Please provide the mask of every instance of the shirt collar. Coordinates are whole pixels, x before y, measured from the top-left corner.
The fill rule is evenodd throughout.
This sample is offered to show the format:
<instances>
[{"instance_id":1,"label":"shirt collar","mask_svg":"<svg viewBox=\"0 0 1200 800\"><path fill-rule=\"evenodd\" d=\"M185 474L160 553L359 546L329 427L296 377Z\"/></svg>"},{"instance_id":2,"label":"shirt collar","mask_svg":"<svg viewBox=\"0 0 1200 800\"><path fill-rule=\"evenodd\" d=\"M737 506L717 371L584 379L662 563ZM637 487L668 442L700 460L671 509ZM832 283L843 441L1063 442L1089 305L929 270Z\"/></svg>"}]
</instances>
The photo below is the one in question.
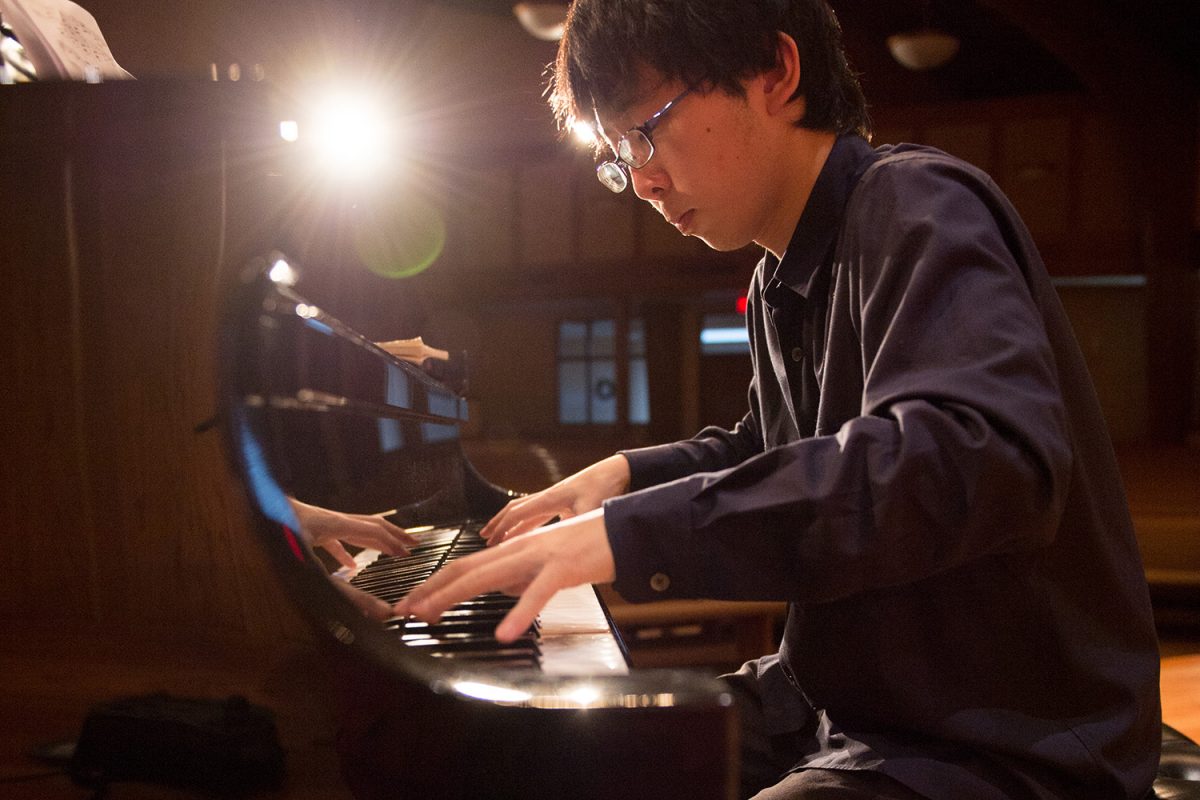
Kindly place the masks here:
<instances>
[{"instance_id":1,"label":"shirt collar","mask_svg":"<svg viewBox=\"0 0 1200 800\"><path fill-rule=\"evenodd\" d=\"M841 228L841 218L850 193L864 172L878 157L867 141L856 134L842 134L835 142L819 174L782 260L778 260L769 252L765 255L763 275L771 275L766 286L782 284L798 294L807 298Z\"/></svg>"}]
</instances>

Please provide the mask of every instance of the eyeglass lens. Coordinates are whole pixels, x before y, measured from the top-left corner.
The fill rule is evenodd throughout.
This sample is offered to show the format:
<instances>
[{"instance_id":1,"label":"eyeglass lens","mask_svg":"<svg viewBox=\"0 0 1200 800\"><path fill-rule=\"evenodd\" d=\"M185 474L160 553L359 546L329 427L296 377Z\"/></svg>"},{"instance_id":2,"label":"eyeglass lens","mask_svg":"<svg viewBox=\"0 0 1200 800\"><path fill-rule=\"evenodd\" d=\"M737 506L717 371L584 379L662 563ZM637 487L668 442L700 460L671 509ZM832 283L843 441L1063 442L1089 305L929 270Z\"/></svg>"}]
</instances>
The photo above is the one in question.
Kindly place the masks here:
<instances>
[{"instance_id":1,"label":"eyeglass lens","mask_svg":"<svg viewBox=\"0 0 1200 800\"><path fill-rule=\"evenodd\" d=\"M620 159L632 168L641 168L649 161L653 153L653 145L641 130L635 129L626 133L618 143L617 152Z\"/></svg>"},{"instance_id":2,"label":"eyeglass lens","mask_svg":"<svg viewBox=\"0 0 1200 800\"><path fill-rule=\"evenodd\" d=\"M601 164L597 169L597 177L604 186L616 194L624 191L628 184L628 177L620 165L614 161L610 161Z\"/></svg>"}]
</instances>

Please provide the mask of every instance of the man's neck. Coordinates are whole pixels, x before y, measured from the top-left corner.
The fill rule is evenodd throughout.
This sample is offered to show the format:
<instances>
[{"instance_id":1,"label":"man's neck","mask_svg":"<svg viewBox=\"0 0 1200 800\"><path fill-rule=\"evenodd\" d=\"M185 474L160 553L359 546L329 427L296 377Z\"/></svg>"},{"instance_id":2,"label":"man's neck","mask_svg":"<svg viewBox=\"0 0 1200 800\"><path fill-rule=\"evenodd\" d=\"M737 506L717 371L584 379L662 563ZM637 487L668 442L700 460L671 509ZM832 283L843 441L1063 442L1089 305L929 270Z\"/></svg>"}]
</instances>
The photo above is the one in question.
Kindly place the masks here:
<instances>
[{"instance_id":1,"label":"man's neck","mask_svg":"<svg viewBox=\"0 0 1200 800\"><path fill-rule=\"evenodd\" d=\"M774 206L777 210L769 220L757 242L779 259L783 256L810 197L816 181L832 149L837 137L835 133L795 128L780 147L776 175L780 178L776 184L777 194Z\"/></svg>"}]
</instances>

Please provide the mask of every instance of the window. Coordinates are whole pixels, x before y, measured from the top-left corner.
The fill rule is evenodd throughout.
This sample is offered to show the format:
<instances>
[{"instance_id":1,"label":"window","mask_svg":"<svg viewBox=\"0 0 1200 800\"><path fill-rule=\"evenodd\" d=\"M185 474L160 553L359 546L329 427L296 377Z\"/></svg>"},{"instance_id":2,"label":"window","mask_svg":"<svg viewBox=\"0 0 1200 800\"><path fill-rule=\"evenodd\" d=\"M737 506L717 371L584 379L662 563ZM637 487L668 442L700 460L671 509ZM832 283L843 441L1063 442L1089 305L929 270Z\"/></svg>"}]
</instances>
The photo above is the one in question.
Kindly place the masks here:
<instances>
[{"instance_id":1,"label":"window","mask_svg":"<svg viewBox=\"0 0 1200 800\"><path fill-rule=\"evenodd\" d=\"M701 351L703 355L749 354L749 343L745 318L742 314L705 314L700 335Z\"/></svg>"},{"instance_id":2,"label":"window","mask_svg":"<svg viewBox=\"0 0 1200 800\"><path fill-rule=\"evenodd\" d=\"M628 419L631 424L646 425L650 423L650 413L648 375L645 348L645 338L644 325L641 319L633 319L629 325L629 339L628 368L629 372L628 391Z\"/></svg>"},{"instance_id":3,"label":"window","mask_svg":"<svg viewBox=\"0 0 1200 800\"><path fill-rule=\"evenodd\" d=\"M647 424L649 420L648 384L645 355L644 329L641 320L631 320L625 347L629 374L625 377L629 404L624 415L620 415L618 383L618 346L615 320L610 319L583 321L564 321L559 324L558 347L558 379L559 423L571 425L596 424L617 424L622 416L632 424Z\"/></svg>"}]
</instances>

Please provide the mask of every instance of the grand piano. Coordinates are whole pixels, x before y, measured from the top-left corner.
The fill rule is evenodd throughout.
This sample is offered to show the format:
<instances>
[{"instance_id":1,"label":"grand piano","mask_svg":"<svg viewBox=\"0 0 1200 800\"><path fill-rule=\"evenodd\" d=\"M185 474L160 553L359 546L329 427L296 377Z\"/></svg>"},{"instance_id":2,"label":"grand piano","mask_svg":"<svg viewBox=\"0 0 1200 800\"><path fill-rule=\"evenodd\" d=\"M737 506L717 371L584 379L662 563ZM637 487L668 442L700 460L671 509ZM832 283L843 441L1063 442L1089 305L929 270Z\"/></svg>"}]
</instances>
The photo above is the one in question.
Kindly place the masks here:
<instances>
[{"instance_id":1,"label":"grand piano","mask_svg":"<svg viewBox=\"0 0 1200 800\"><path fill-rule=\"evenodd\" d=\"M736 788L736 739L731 698L717 682L698 674L668 670L630 672L617 634L593 588L585 586L559 594L526 635L507 646L497 643L491 632L513 599L489 594L456 606L436 626L397 618L382 623L365 618L338 584L339 580L393 602L448 560L482 547L477 528L515 494L485 481L463 455L458 432L467 415L466 401L413 365L391 356L291 288L295 266L281 253L255 261L227 297L222 317L220 416L234 466L252 503L255 531L294 602L316 629L339 675L343 772L357 797L554 797L675 796L694 798L730 798ZM380 513L419 536L421 544L407 557L383 557L370 549L357 554L358 567L332 574L312 548L288 498L349 513Z\"/></svg>"}]
</instances>

